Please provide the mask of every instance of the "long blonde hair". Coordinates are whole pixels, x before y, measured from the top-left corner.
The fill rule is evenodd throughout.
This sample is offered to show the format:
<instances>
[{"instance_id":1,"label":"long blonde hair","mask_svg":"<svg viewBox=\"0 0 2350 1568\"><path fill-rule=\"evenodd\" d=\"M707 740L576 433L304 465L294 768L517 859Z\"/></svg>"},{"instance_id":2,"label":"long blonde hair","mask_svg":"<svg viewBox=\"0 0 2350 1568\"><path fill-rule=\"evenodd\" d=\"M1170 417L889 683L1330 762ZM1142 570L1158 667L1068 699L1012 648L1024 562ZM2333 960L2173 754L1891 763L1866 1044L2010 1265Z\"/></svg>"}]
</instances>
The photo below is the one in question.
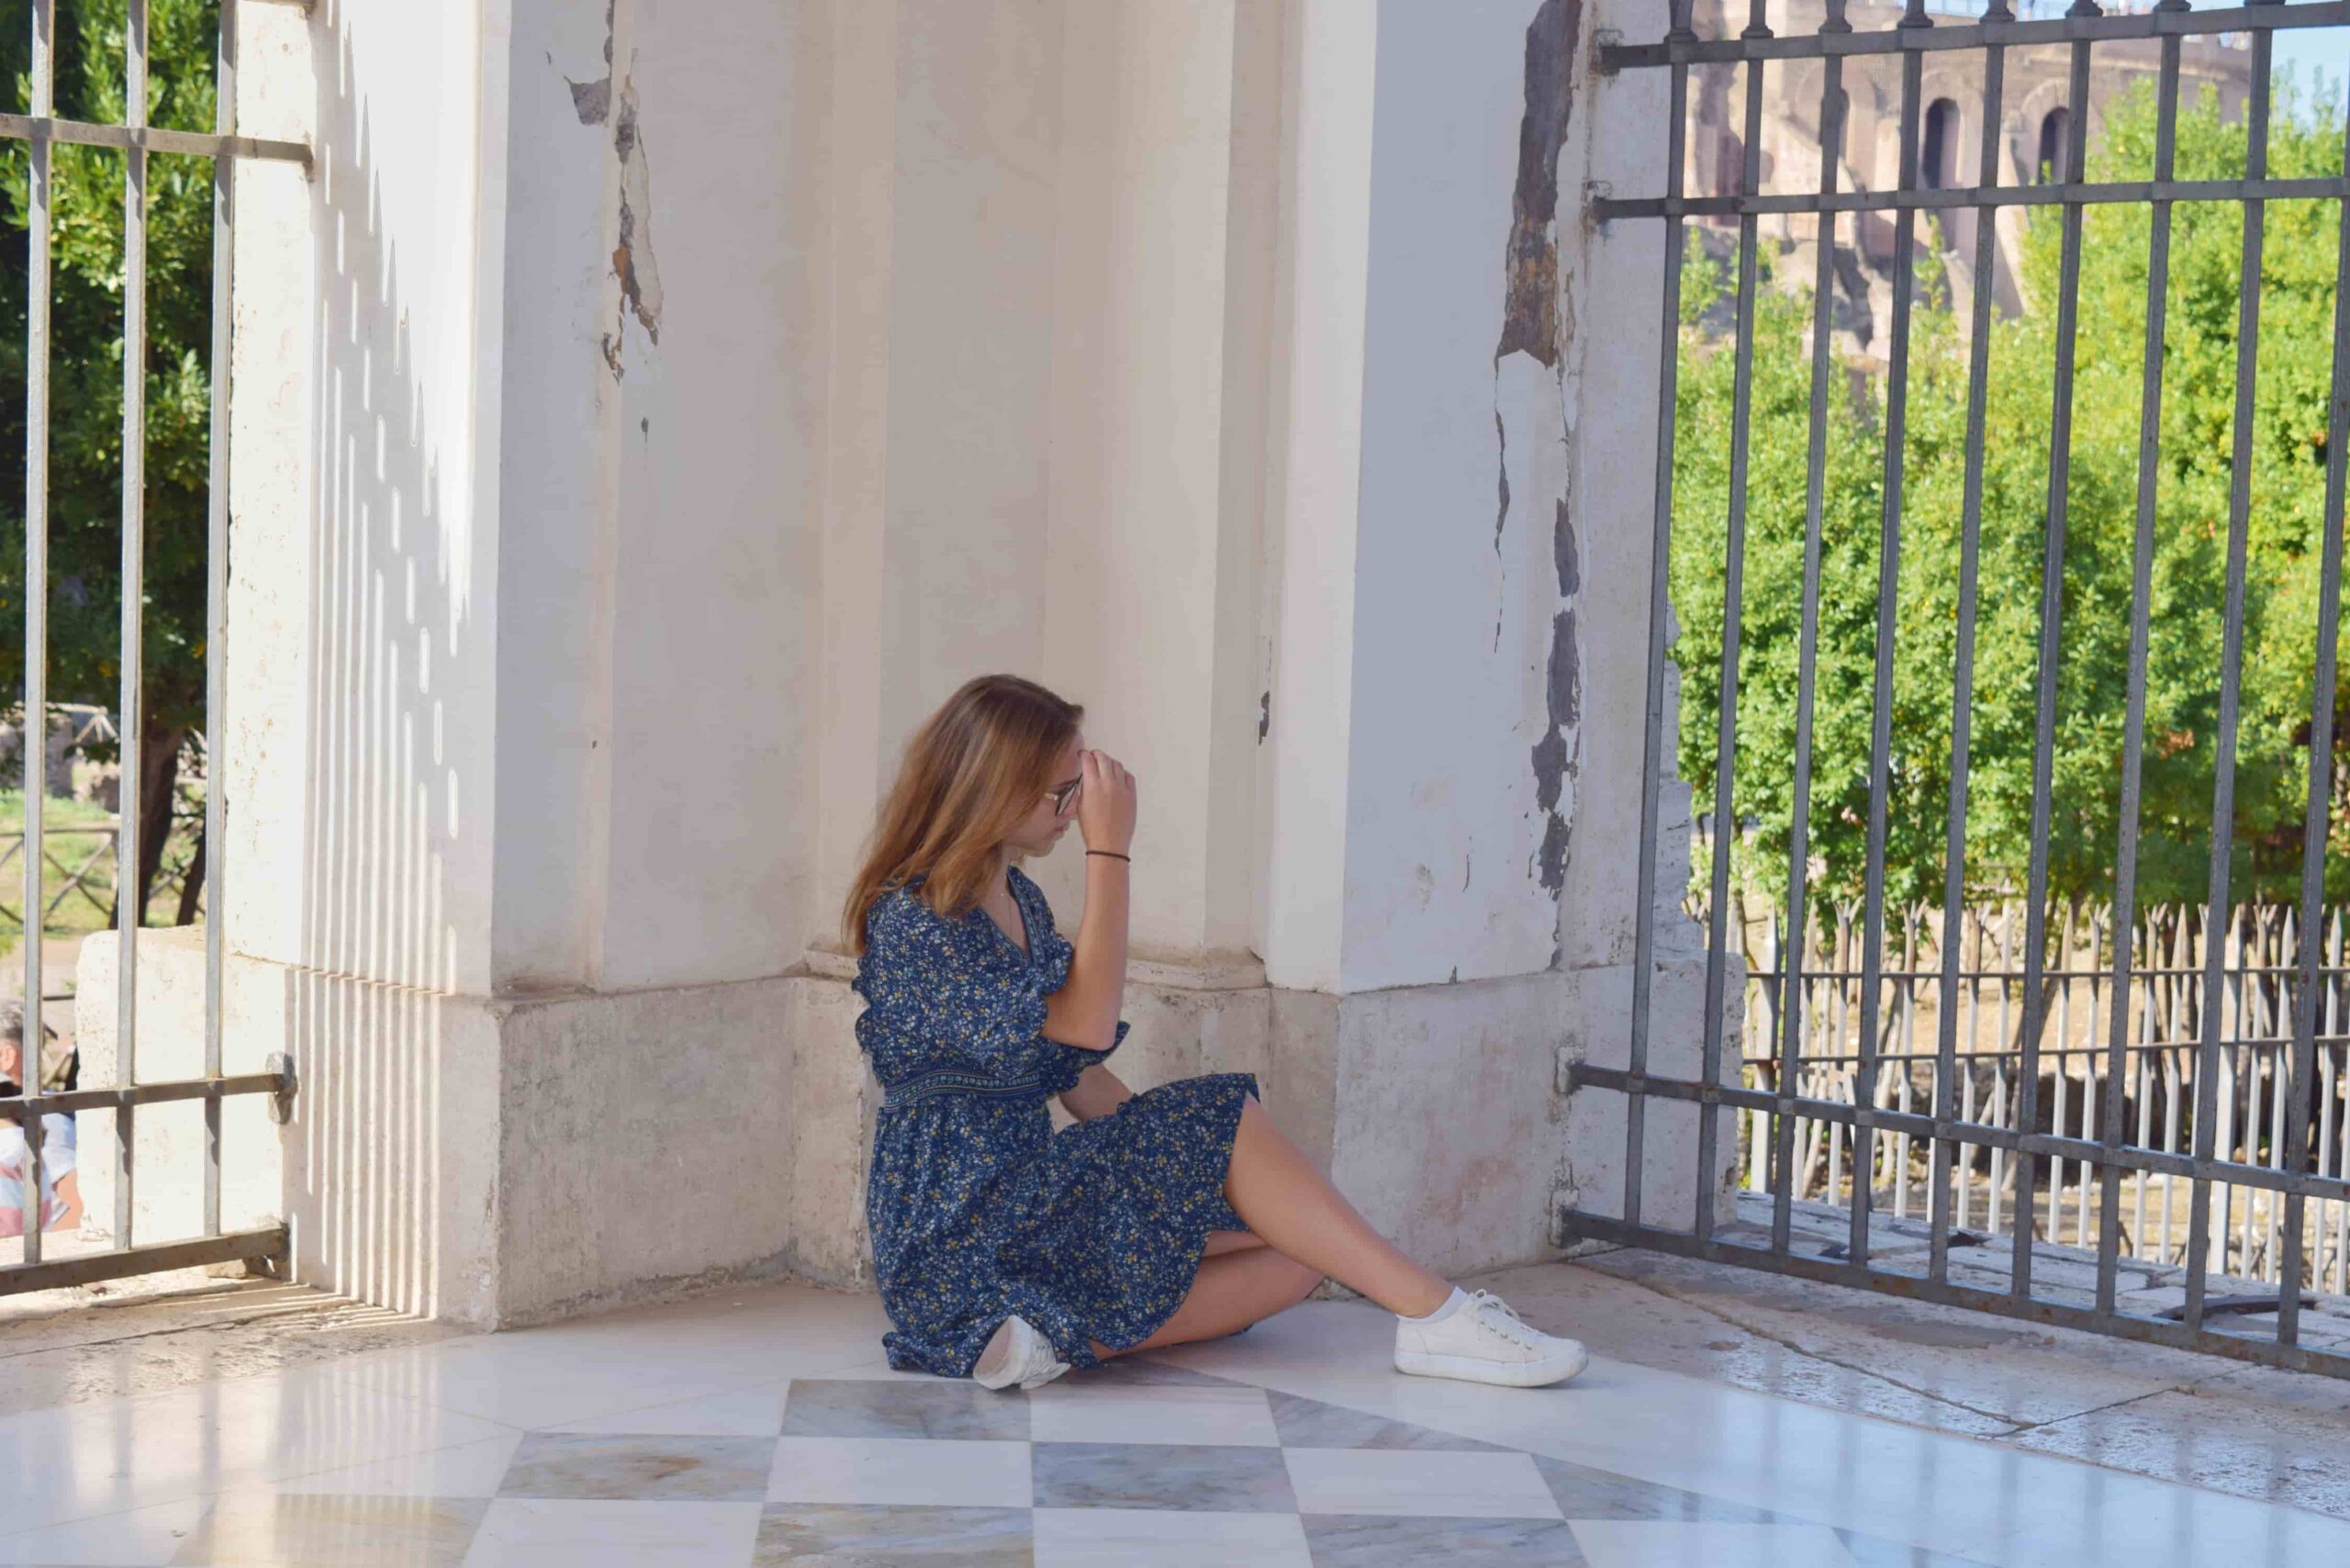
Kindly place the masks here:
<instances>
[{"instance_id":1,"label":"long blonde hair","mask_svg":"<svg viewBox=\"0 0 2350 1568\"><path fill-rule=\"evenodd\" d=\"M985 675L965 683L909 740L897 778L879 812L866 857L843 906L843 936L851 953L864 954L866 915L880 896L920 874L925 879L916 894L942 917L959 918L976 907L995 868L995 851L1033 809L1061 751L1078 737L1084 710L1034 682L1010 675Z\"/></svg>"}]
</instances>

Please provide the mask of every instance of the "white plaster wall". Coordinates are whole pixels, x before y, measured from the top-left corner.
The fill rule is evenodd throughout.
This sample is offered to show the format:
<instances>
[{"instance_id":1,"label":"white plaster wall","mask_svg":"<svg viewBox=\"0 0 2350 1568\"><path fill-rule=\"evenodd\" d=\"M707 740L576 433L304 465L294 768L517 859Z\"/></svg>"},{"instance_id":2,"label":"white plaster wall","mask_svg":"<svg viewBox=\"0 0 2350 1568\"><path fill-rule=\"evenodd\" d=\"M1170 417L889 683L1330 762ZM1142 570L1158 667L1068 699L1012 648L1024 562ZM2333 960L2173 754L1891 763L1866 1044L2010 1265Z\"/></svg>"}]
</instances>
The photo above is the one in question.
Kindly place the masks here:
<instances>
[{"instance_id":1,"label":"white plaster wall","mask_svg":"<svg viewBox=\"0 0 2350 1568\"><path fill-rule=\"evenodd\" d=\"M76 967L73 1031L85 1086L199 1078L205 1075L205 929L192 926L141 932L139 941L135 1075L123 1073L122 1041L117 1025L119 933L95 932L82 942ZM133 1242L147 1245L202 1236L206 1116L202 1101L186 1101L142 1106L133 1114ZM272 1224L282 1214L283 1150L265 1100L258 1096L224 1097L221 1108L220 1220L226 1230ZM111 1232L116 1208L115 1111L88 1110L76 1114L84 1238ZM268 1034L251 1027L252 996L243 966L232 970L222 1038L223 1070L232 1075L267 1070Z\"/></svg>"},{"instance_id":2,"label":"white plaster wall","mask_svg":"<svg viewBox=\"0 0 2350 1568\"><path fill-rule=\"evenodd\" d=\"M489 978L489 864L495 697L495 536L475 493L481 185L482 50L499 20L471 6L425 17L381 0L325 0L309 24L285 8L255 7L242 94L251 129L285 129L312 141L316 172L307 186L269 170L241 173L236 575L231 587L231 782L241 803L225 877L237 948L277 960L435 988L483 988Z\"/></svg>"},{"instance_id":3,"label":"white plaster wall","mask_svg":"<svg viewBox=\"0 0 2350 1568\"><path fill-rule=\"evenodd\" d=\"M891 3L817 7L828 71L807 73L822 134L824 238L804 286L824 318L821 745L816 940L820 942L908 734L957 684L983 669L1029 674L1088 706L1088 741L1123 756L1143 778L1141 844L1153 880L1136 914L1138 947L1166 957L1227 951L1247 942L1254 896L1264 394L1275 87L1241 104L1233 84L1244 68L1264 76L1278 39L1270 8L1118 4L974 6ZM1033 868L1066 905L1077 902L1082 869L1073 853Z\"/></svg>"},{"instance_id":4,"label":"white plaster wall","mask_svg":"<svg viewBox=\"0 0 2350 1568\"><path fill-rule=\"evenodd\" d=\"M1211 766L1222 759L1202 738L1250 722L1246 710L1216 711L1218 602L1226 549L1220 487L1235 8L1227 2L1170 6L1129 0L1068 7L1062 32L1055 269L1049 508L1045 526L1044 667L1069 697L1088 704L1088 741L1123 758L1148 793L1135 847L1148 868L1149 898L1136 901L1133 940L1153 950L1198 953L1208 944L1209 839L1243 824L1210 817ZM1049 862L1039 875L1070 906L1080 901L1083 861L1071 854Z\"/></svg>"},{"instance_id":5,"label":"white plaster wall","mask_svg":"<svg viewBox=\"0 0 2350 1568\"><path fill-rule=\"evenodd\" d=\"M228 733L224 760L230 834L218 873L229 942L230 1059L289 1051L303 1084L297 1123L277 1140L298 1276L401 1308L478 1318L493 1311L496 1141L495 1053L453 997L490 984L494 916L490 871L498 704L496 511L482 494L481 388L499 360L484 353L482 257L496 251L497 170L483 152L504 111L486 65L505 40L506 11L494 1L424 12L375 0L326 0L313 10L249 6L239 106L244 129L310 141L313 172L247 166L239 171ZM148 1045L185 1051L165 1031Z\"/></svg>"},{"instance_id":6,"label":"white plaster wall","mask_svg":"<svg viewBox=\"0 0 2350 1568\"><path fill-rule=\"evenodd\" d=\"M1283 190L1292 212L1282 254L1285 341L1281 346L1285 394L1278 513L1280 568L1270 696L1268 833L1260 954L1271 985L1332 992L1341 988L1350 778L1356 557L1371 185L1373 96L1379 10L1347 0L1298 0L1288 61L1284 137L1293 171Z\"/></svg>"},{"instance_id":7,"label":"white plaster wall","mask_svg":"<svg viewBox=\"0 0 2350 1568\"><path fill-rule=\"evenodd\" d=\"M910 731L969 675L998 668L1044 677L1038 599L1046 570L1043 521L1049 507L1048 458L1061 7L1029 0L901 0L896 39L894 158L880 621L881 767L890 770Z\"/></svg>"},{"instance_id":8,"label":"white plaster wall","mask_svg":"<svg viewBox=\"0 0 2350 1568\"><path fill-rule=\"evenodd\" d=\"M1520 351L1499 364L1530 5L1518 0L1431 7L1404 3L1380 6L1366 306L1341 989L1348 991L1541 971L1552 962L1557 906L1539 863L1547 816L1538 809L1534 748L1550 726L1544 692L1558 601L1556 482L1565 442L1556 373Z\"/></svg>"},{"instance_id":9,"label":"white plaster wall","mask_svg":"<svg viewBox=\"0 0 2350 1568\"><path fill-rule=\"evenodd\" d=\"M1580 324L1564 383L1572 467L1567 502L1581 547L1582 730L1586 766L1579 781L1561 914L1561 962L1571 969L1629 963L1635 940L1651 566L1655 482L1662 230L1655 222L1617 222L1603 228L1577 221L1560 225L1566 317ZM1665 123L1667 102L1659 73L1630 72L1606 77L1587 67L1579 76L1582 110L1571 119L1560 169L1562 193L1595 184L1625 193L1662 189L1662 137L1649 132ZM1669 952L1687 939L1673 879L1686 876L1686 787L1668 778L1659 822L1683 830L1662 846L1658 889L1660 952ZM1657 30L1644 11L1625 0L1606 0L1585 14L1584 50L1595 28L1616 26L1628 38ZM1676 746L1669 734L1662 744L1668 775Z\"/></svg>"},{"instance_id":10,"label":"white plaster wall","mask_svg":"<svg viewBox=\"0 0 2350 1568\"><path fill-rule=\"evenodd\" d=\"M669 986L773 975L795 963L804 945L809 846L800 827L807 798L820 531L808 501L810 445L793 419L787 266L802 215L792 112L800 73L789 8L689 0L639 0L632 76L643 185L633 199L635 271L648 278L657 263L662 307L656 344L633 308L624 318L620 425L621 507L611 630L611 750L602 946L594 973L600 987Z\"/></svg>"},{"instance_id":11,"label":"white plaster wall","mask_svg":"<svg viewBox=\"0 0 2350 1568\"><path fill-rule=\"evenodd\" d=\"M795 420L784 304L802 156L793 139L798 27L787 9L621 0L608 9L570 0L522 0L510 57L500 536L516 625L501 645L499 932L501 985L585 983L610 990L735 980L779 972L798 955L807 846L788 815L803 798L818 534L810 504L809 452Z\"/></svg>"}]
</instances>

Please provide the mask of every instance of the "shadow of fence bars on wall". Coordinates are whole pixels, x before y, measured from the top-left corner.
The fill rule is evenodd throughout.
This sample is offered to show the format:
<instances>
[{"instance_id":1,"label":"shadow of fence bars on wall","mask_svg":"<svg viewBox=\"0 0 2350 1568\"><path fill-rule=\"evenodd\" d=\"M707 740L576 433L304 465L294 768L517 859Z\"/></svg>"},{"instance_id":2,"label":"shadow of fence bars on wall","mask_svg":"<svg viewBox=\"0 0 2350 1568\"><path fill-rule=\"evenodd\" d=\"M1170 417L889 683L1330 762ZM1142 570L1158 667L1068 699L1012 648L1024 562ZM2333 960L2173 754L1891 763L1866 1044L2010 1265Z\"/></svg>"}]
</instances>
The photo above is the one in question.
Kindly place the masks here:
<instances>
[{"instance_id":1,"label":"shadow of fence bars on wall","mask_svg":"<svg viewBox=\"0 0 2350 1568\"><path fill-rule=\"evenodd\" d=\"M2188 951L2141 951L2137 878L2173 208L2221 203L2242 221L2221 634L2205 908L2227 910L2236 885L2236 788L2266 211L2276 201L2317 201L2340 213L2323 467L2307 755L2333 757L2345 458L2350 442L2350 183L2343 171L2270 177L2273 35L2285 28L2350 27L2350 6L2331 0L2210 9L2174 0L2129 15L2077 0L2060 17L2018 17L2011 0L1989 0L1979 21L1937 17L1909 0L1895 27L1858 30L1832 0L1814 30L1779 36L1762 0L1733 36L1699 37L1692 0L1670 0L1662 40L1599 39L1600 70L1665 73L1664 191L1594 196L1599 226L1662 225L1660 369L1633 990L1624 1067L1577 1066L1574 1089L1622 1104L1626 1159L1621 1193L1581 1190L1559 1218L1564 1237L1619 1242L2350 1378L2350 1353L2302 1340L2302 1291L2316 1238L2350 1197L2341 1161L2340 950L2322 902L2333 769L2311 766L2290 935L2264 913L2273 963L2239 960L2236 921ZM1729 844L1741 752L1738 720L1761 216L1865 214L1893 230L1884 408L1871 432L1881 457L1863 895L1825 923L1813 908L1812 796L1830 399L1847 374L1833 352L1834 243L1814 244L1803 543L1782 932L1842 931L1825 958L1805 939L1735 980L1729 855L1706 868L1707 1002L1695 1078L1651 1072L1651 1001L1659 958L1660 823L1673 679L1668 662L1683 269L1691 219L1736 219L1735 354L1724 518L1719 670L1687 673L1720 691L1712 749L1710 841ZM1998 962L1963 962L1964 941L1942 944L1927 969L1886 898L1897 593L1901 580L1910 332L1919 261L1919 212L2051 207L2056 221L2053 326L2031 747L2029 868ZM2050 859L2084 213L2118 203L2143 207L2148 239L2124 727L2108 935L2067 933L2050 888ZM2070 123L2087 126L2093 50L2126 39L2159 50L2150 178L2090 181L2083 136L2065 136L2055 178L2003 188L2003 68L2010 49L2061 49ZM1993 290L1979 288L1958 326L1968 375L1953 644L1947 816L1938 931L1963 931L1970 918L1966 846ZM1695 1170L1714 1171L1725 1130L1762 1155L1740 1169L1769 1189L1768 1231L1724 1222L1710 1182L1685 1213L1643 1213L1647 1109L1658 1100L1696 1106ZM2181 42L2242 34L2251 55L2238 178L2177 179ZM1923 68L1957 51L1980 67L1975 183L1920 179ZM1845 69L1864 55L1899 73L1896 177L1882 189L1841 189ZM1763 189L1760 143L1766 62L1818 65L1818 154L1802 190ZM1691 71L1717 64L1743 66L1744 140L1734 193L1688 194ZM2185 1300L2172 1315L2122 1301L2122 1245L2146 1246L2184 1247ZM1928 1246L1885 1249L1876 1192L1890 1157L1897 1209L1924 1198ZM2240 1315L2212 1292L2215 1263L2275 1280L2267 1314ZM1846 1238L1828 1246L1794 1222L1803 1183L1845 1201ZM2070 1224L2094 1236L2094 1262L2060 1267L2033 1232ZM1760 989L1755 1036L1724 1040L1730 984ZM1957 1222L2001 1192L2007 1236L1986 1249ZM1998 1052L1975 1047L1971 980L1996 990ZM1940 998L1927 1050L1899 988L1914 982ZM1974 222L1973 276L1992 276L1998 224ZM2106 991L2093 1033L2080 958ZM1974 1261L1985 1249L2008 1257L1996 1283Z\"/></svg>"},{"instance_id":2,"label":"shadow of fence bars on wall","mask_svg":"<svg viewBox=\"0 0 2350 1568\"><path fill-rule=\"evenodd\" d=\"M208 134L148 125L150 40L147 0L126 0L123 36L123 118L116 124L78 121L56 116L56 0L30 0L29 113L0 115L0 137L28 146L24 713L49 713L48 665L51 255L54 202L50 153L58 142L120 151L123 167L122 494L118 714L142 714L147 361L146 263L151 151L209 159L212 174L212 283L209 403L206 734L225 734L229 427L235 162L241 159L310 163L308 146L235 134L239 0L220 0L215 70L216 128ZM157 1082L135 1081L138 899L118 896L120 1069L116 1084L47 1094L34 1073L20 1095L0 1099L0 1112L24 1129L28 1160L19 1182L33 1214L41 1208L43 1117L113 1111L114 1215L106 1249L44 1261L41 1225L25 1227L21 1261L0 1264L0 1295L203 1264L285 1259L288 1237L282 1223L224 1233L220 1221L220 1126L224 1097L269 1095L277 1116L286 1114L295 1085L290 1063L279 1057L262 1072L225 1074L221 1042L223 920L207 921L205 1025L201 1075ZM141 1106L198 1101L204 1112L201 1236L146 1245L133 1236L133 1121ZM21 912L48 911L42 746L25 746ZM206 795L208 902L223 912L225 770L215 769ZM24 1038L42 1038L43 943L24 941ZM138 812L130 811L115 826L118 888L135 878L140 857ZM140 778L140 723L120 724L121 778Z\"/></svg>"}]
</instances>

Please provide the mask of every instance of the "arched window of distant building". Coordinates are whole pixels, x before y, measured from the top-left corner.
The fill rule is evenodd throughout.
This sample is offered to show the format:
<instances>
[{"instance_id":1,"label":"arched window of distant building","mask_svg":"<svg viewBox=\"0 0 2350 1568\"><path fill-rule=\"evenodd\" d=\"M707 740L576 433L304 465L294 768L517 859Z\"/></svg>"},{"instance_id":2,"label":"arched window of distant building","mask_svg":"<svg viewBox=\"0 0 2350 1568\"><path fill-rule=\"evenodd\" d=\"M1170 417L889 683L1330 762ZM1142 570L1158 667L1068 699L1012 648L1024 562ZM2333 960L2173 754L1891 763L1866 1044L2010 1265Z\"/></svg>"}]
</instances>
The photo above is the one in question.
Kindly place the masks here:
<instances>
[{"instance_id":1,"label":"arched window of distant building","mask_svg":"<svg viewBox=\"0 0 2350 1568\"><path fill-rule=\"evenodd\" d=\"M1919 182L1923 189L1944 189L1955 184L1957 170L1958 106L1949 98L1938 98L1930 105L1926 112L1919 151Z\"/></svg>"},{"instance_id":2,"label":"arched window of distant building","mask_svg":"<svg viewBox=\"0 0 2350 1568\"><path fill-rule=\"evenodd\" d=\"M2040 129L2036 178L2039 183L2060 183L2065 176L2070 132L2070 116L2068 107L2059 106L2049 111L2042 119Z\"/></svg>"},{"instance_id":3,"label":"arched window of distant building","mask_svg":"<svg viewBox=\"0 0 2350 1568\"><path fill-rule=\"evenodd\" d=\"M1724 130L1719 135L1717 145L1714 195L1721 196L1734 196L1741 194L1744 151L1741 138L1734 132Z\"/></svg>"}]
</instances>

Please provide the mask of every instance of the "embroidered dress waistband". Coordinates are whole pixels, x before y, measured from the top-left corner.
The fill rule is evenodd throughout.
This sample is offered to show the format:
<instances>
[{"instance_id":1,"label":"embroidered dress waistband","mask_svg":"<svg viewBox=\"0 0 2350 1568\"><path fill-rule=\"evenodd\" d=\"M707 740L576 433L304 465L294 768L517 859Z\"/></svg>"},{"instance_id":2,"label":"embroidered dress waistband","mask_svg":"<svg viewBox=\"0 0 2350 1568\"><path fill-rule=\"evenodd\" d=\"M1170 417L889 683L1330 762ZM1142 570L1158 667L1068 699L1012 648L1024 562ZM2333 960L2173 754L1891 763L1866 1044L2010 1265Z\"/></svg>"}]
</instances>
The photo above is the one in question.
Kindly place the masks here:
<instances>
[{"instance_id":1,"label":"embroidered dress waistband","mask_svg":"<svg viewBox=\"0 0 2350 1568\"><path fill-rule=\"evenodd\" d=\"M997 1079L982 1073L956 1070L940 1070L916 1075L894 1084L885 1086L884 1109L901 1107L944 1093L970 1093L988 1097L1049 1099L1049 1094L1042 1079L1033 1077L1014 1080Z\"/></svg>"}]
</instances>

